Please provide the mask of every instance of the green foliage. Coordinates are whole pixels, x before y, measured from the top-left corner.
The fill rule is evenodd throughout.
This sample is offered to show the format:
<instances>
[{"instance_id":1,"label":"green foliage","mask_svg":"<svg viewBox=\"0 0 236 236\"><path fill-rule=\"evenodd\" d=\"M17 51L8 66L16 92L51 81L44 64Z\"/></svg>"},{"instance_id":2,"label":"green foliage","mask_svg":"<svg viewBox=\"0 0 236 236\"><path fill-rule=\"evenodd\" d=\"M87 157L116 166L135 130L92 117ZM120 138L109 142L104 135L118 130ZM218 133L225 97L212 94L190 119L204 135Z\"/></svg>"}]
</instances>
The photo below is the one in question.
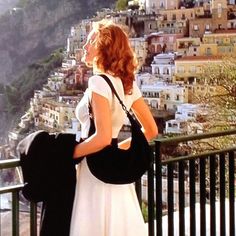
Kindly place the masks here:
<instances>
[{"instance_id":1,"label":"green foliage","mask_svg":"<svg viewBox=\"0 0 236 236\"><path fill-rule=\"evenodd\" d=\"M148 222L148 207L146 203L142 202L142 211L143 217L145 222Z\"/></svg>"},{"instance_id":2,"label":"green foliage","mask_svg":"<svg viewBox=\"0 0 236 236\"><path fill-rule=\"evenodd\" d=\"M148 222L148 204L146 202L142 202L142 207L141 208L143 216L145 222ZM155 211L154 213L154 218L156 218Z\"/></svg>"},{"instance_id":3,"label":"green foliage","mask_svg":"<svg viewBox=\"0 0 236 236\"><path fill-rule=\"evenodd\" d=\"M116 3L116 10L125 10L127 8L128 4L128 0L118 0Z\"/></svg>"},{"instance_id":4,"label":"green foliage","mask_svg":"<svg viewBox=\"0 0 236 236\"><path fill-rule=\"evenodd\" d=\"M28 67L22 75L10 85L5 87L4 92L6 96L7 102L7 109L9 113L14 114L21 111L25 110L30 98L33 96L34 90L41 89L42 85L46 82L49 75L52 70L60 66L62 62L63 56L59 50L57 50L49 56L38 63L34 63L28 66Z\"/></svg>"}]
</instances>

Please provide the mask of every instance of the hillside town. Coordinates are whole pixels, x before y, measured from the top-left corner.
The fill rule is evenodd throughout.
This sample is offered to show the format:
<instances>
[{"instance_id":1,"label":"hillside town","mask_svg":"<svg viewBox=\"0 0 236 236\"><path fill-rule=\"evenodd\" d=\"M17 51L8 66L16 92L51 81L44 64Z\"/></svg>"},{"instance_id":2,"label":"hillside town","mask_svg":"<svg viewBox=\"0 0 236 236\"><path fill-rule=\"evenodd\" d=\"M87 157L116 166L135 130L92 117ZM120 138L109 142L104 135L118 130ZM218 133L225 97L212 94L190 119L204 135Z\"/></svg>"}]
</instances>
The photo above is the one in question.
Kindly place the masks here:
<instances>
[{"instance_id":1,"label":"hillside town","mask_svg":"<svg viewBox=\"0 0 236 236\"><path fill-rule=\"evenodd\" d=\"M92 74L92 69L85 66L81 59L83 52L82 47L91 28L92 22L106 18L127 28L131 44L137 57L139 65L136 77L137 83L145 100L150 107L158 125L160 135L172 135L202 133L208 130L209 124L207 104L200 103L196 98L205 94L218 94L217 86L204 84L203 77L204 68L210 64L220 64L225 57L233 57L236 52L236 5L234 0L199 0L192 4L188 1L176 0L167 1L161 0L140 0L138 1L129 1L128 10L118 11L110 9L102 9L92 18L83 20L77 25L72 26L65 45L64 60L61 67L52 72L41 90L36 90L30 102L30 107L22 117L17 127L9 133L9 143L0 147L0 158L7 158L11 155L15 155L15 148L18 142L31 131L43 129L52 132L67 132L76 133L80 132L80 126L74 114L75 108L87 87L88 79ZM129 130L126 124L122 130L125 134Z\"/></svg>"}]
</instances>

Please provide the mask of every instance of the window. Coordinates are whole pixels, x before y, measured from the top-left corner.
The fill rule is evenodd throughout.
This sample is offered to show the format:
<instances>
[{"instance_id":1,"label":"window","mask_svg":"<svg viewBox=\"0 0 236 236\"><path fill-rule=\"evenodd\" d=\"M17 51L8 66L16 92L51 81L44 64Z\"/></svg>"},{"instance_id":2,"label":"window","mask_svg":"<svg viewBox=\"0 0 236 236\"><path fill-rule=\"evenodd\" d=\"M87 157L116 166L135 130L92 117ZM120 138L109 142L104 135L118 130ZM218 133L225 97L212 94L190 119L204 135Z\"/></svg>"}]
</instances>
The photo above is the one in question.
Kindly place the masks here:
<instances>
[{"instance_id":1,"label":"window","mask_svg":"<svg viewBox=\"0 0 236 236\"><path fill-rule=\"evenodd\" d=\"M190 72L195 73L196 71L196 67L195 66L191 66L190 68Z\"/></svg>"},{"instance_id":2,"label":"window","mask_svg":"<svg viewBox=\"0 0 236 236\"><path fill-rule=\"evenodd\" d=\"M177 70L179 74L180 73L184 73L185 71L184 70L184 66L179 66Z\"/></svg>"},{"instance_id":3,"label":"window","mask_svg":"<svg viewBox=\"0 0 236 236\"><path fill-rule=\"evenodd\" d=\"M209 55L207 56L212 55L211 48L206 48L206 55Z\"/></svg>"},{"instance_id":4,"label":"window","mask_svg":"<svg viewBox=\"0 0 236 236\"><path fill-rule=\"evenodd\" d=\"M176 95L176 100L179 101L180 100L180 96L178 95Z\"/></svg>"},{"instance_id":5,"label":"window","mask_svg":"<svg viewBox=\"0 0 236 236\"><path fill-rule=\"evenodd\" d=\"M194 31L198 31L199 28L198 25L194 25L193 27Z\"/></svg>"},{"instance_id":6,"label":"window","mask_svg":"<svg viewBox=\"0 0 236 236\"><path fill-rule=\"evenodd\" d=\"M210 25L208 23L206 26L205 24L205 29L208 30L210 30Z\"/></svg>"}]
</instances>

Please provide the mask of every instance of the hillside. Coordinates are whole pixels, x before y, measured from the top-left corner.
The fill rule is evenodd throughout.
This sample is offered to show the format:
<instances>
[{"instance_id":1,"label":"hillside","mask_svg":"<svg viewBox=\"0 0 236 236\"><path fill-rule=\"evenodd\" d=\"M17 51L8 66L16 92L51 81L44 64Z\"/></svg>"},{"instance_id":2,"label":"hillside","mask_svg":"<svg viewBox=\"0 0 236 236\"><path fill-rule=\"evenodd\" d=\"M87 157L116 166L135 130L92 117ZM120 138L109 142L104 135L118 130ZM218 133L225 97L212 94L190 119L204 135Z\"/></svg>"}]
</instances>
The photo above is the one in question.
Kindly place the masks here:
<instances>
[{"instance_id":1,"label":"hillside","mask_svg":"<svg viewBox=\"0 0 236 236\"><path fill-rule=\"evenodd\" d=\"M79 22L79 20L86 18L95 14L96 11L103 7L108 7L115 1L103 0L24 0L20 0L19 6L23 8L18 8L14 11L7 12L0 19L0 32L5 32L0 34L0 82L7 84L19 77L22 71L26 66L39 59L49 54L50 52L59 47L64 47L66 43L66 38L69 32L71 26Z\"/></svg>"},{"instance_id":2,"label":"hillside","mask_svg":"<svg viewBox=\"0 0 236 236\"><path fill-rule=\"evenodd\" d=\"M18 0L0 0L0 15L4 14L5 12L12 8L16 6L16 4L20 1Z\"/></svg>"},{"instance_id":3,"label":"hillside","mask_svg":"<svg viewBox=\"0 0 236 236\"><path fill-rule=\"evenodd\" d=\"M55 49L66 47L66 39L69 33L71 26L78 23L82 19L92 16L102 7L108 7L116 1L102 0L19 0L18 6L15 10L9 11L0 17L0 108L0 144L5 142L8 130L14 128L16 122L19 118L28 102L24 102L31 97L35 88L39 88L46 79L47 75L50 73L48 65L42 64L45 59L50 57L53 66L54 60L50 55L55 52ZM42 65L37 67L36 65ZM43 73L41 70L43 67Z\"/></svg>"}]
</instances>

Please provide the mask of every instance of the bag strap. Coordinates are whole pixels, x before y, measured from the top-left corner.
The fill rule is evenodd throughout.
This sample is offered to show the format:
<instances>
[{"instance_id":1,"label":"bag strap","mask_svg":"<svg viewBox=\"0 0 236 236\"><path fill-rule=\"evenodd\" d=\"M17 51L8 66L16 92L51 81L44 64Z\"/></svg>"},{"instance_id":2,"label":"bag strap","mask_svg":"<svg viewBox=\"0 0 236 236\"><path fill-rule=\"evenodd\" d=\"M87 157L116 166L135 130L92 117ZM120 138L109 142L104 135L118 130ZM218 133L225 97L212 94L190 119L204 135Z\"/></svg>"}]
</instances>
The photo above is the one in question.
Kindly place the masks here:
<instances>
[{"instance_id":1,"label":"bag strap","mask_svg":"<svg viewBox=\"0 0 236 236\"><path fill-rule=\"evenodd\" d=\"M131 115L127 108L126 107L123 102L120 98L113 85L109 78L105 75L103 74L99 74L99 76L103 77L106 82L107 82L111 89L113 93L114 93L122 107L122 108L125 112L127 115L129 115L127 114Z\"/></svg>"},{"instance_id":2,"label":"bag strap","mask_svg":"<svg viewBox=\"0 0 236 236\"><path fill-rule=\"evenodd\" d=\"M106 75L102 74L97 74L100 76L107 82L111 89L113 93L114 93L122 107L122 108L126 114L128 118L130 121L130 122L134 123L134 122L139 126L137 127L142 128L142 126L138 120L129 112L127 108L124 104L122 100L121 100L112 83L108 77ZM89 104L89 111L90 117L92 120L92 108L90 102Z\"/></svg>"}]
</instances>

